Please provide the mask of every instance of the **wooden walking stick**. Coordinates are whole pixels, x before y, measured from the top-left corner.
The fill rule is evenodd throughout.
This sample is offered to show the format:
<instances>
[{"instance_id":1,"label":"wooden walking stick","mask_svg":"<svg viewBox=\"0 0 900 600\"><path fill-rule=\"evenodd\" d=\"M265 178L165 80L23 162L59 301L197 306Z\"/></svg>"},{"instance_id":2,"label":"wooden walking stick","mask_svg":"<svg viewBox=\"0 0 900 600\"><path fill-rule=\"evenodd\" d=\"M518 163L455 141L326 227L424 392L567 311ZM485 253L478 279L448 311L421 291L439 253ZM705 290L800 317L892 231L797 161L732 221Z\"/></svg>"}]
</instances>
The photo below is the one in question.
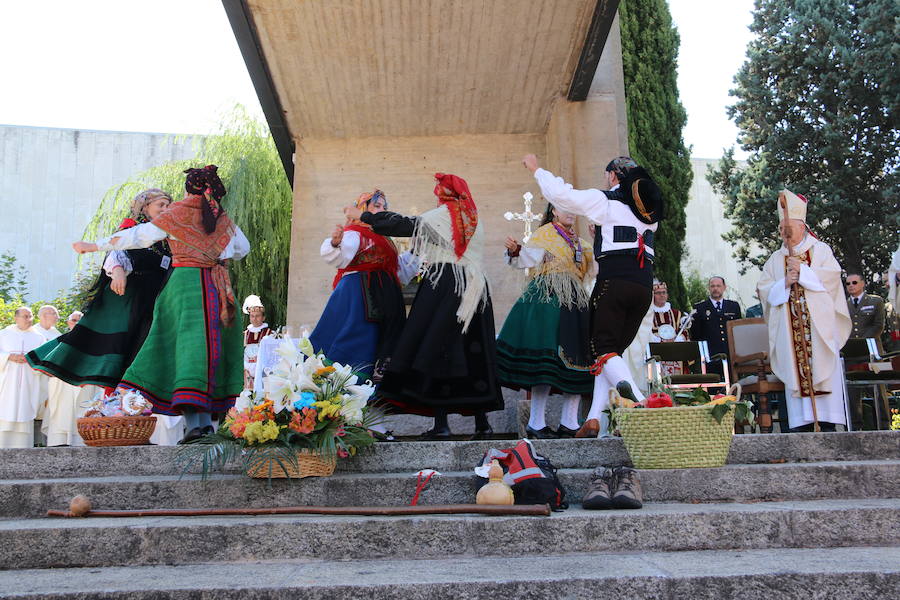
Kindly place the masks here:
<instances>
[{"instance_id":1,"label":"wooden walking stick","mask_svg":"<svg viewBox=\"0 0 900 600\"><path fill-rule=\"evenodd\" d=\"M811 360L812 360L811 352L806 352L806 359L800 366L809 382L809 394L812 408L814 423L814 432L820 432L820 428L818 420ZM782 192L779 196L779 201L783 211L783 221L784 225L783 236L784 242L787 249L789 258L794 258L793 245L788 237L789 217L787 205L787 199ZM800 298L800 286L798 282L794 282L791 287L791 292L789 300L789 311L793 311L796 305L797 317L802 321L802 311L806 309L801 305ZM804 336L803 343L806 344L805 334L804 330ZM800 392L802 400L802 384Z\"/></svg>"}]
</instances>

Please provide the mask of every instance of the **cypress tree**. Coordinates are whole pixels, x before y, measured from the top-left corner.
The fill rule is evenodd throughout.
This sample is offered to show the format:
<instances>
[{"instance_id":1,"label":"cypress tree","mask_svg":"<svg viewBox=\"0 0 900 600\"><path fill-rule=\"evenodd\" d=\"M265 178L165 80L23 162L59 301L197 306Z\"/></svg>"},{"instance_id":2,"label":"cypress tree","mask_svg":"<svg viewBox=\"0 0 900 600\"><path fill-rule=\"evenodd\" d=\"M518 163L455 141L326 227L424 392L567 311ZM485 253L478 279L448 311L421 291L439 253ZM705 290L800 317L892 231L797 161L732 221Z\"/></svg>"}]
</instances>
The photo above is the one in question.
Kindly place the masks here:
<instances>
[{"instance_id":1,"label":"cypress tree","mask_svg":"<svg viewBox=\"0 0 900 600\"><path fill-rule=\"evenodd\" d=\"M658 229L654 247L656 258L655 269L658 279L667 282L672 305L688 309L686 288L680 269L686 225L685 208L688 202L692 176L689 151L683 142L682 133L687 117L679 98L677 86L677 58L680 39L665 0L622 0L619 11L630 152L632 157L651 174L659 185L666 203L666 216Z\"/></svg>"}]
</instances>

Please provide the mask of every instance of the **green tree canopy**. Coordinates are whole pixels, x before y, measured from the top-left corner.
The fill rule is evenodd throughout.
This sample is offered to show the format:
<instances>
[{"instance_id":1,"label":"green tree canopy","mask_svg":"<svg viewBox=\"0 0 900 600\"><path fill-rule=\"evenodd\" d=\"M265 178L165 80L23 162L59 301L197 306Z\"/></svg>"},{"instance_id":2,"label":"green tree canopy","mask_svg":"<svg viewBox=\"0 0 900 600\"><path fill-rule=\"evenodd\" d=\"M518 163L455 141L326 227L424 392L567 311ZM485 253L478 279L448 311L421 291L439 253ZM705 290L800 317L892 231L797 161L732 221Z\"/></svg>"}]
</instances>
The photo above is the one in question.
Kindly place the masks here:
<instances>
[{"instance_id":1,"label":"green tree canopy","mask_svg":"<svg viewBox=\"0 0 900 600\"><path fill-rule=\"evenodd\" d=\"M665 0L622 0L619 8L630 152L632 157L651 174L659 185L666 203L666 217L660 224L654 246L656 258L656 276L667 283L672 304L687 309L687 294L680 268L683 251L686 224L685 209L688 201L692 177L689 151L683 142L682 131L686 121L686 113L680 102L677 87L677 58L680 39Z\"/></svg>"},{"instance_id":2,"label":"green tree canopy","mask_svg":"<svg viewBox=\"0 0 900 600\"><path fill-rule=\"evenodd\" d=\"M267 321L274 326L285 324L292 202L292 193L273 141L265 124L251 117L243 107L237 105L223 120L217 134L195 139L196 159L170 162L147 170L112 188L106 193L99 208L86 229L84 238L93 239L111 234L129 211L132 200L137 193L149 187L157 187L167 191L178 201L184 194L184 168L215 164L228 192L222 204L249 239L252 247L250 254L242 260L231 262L231 272L238 306L248 294L258 294L267 308Z\"/></svg>"},{"instance_id":3,"label":"green tree canopy","mask_svg":"<svg viewBox=\"0 0 900 600\"><path fill-rule=\"evenodd\" d=\"M869 280L886 269L900 234L900 215L898 211L898 164L900 160L900 135L897 128L900 103L900 43L900 3L894 0L757 0L751 29L757 36L748 46L747 59L736 76L736 88L730 93L738 99L728 112L739 128L741 148L751 152L746 169L739 169L730 150L707 177L723 198L725 213L735 225L724 238L732 243L744 270L751 265L760 266L779 245L775 204L779 190L785 187L810 199L808 222L813 231L832 248L844 268L859 268Z\"/></svg>"}]
</instances>

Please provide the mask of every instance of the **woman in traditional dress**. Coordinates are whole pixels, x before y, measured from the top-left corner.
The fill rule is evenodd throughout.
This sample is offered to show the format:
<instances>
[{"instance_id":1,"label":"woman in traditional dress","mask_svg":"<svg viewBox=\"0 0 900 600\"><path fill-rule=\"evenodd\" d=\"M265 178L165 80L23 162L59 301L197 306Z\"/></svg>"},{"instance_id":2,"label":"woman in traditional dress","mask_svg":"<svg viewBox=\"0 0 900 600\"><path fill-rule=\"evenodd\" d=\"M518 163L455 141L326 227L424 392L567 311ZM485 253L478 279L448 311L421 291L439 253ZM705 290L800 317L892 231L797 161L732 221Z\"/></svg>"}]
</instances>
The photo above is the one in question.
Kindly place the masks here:
<instances>
[{"instance_id":1,"label":"woman in traditional dress","mask_svg":"<svg viewBox=\"0 0 900 600\"><path fill-rule=\"evenodd\" d=\"M162 240L147 248L112 251L107 255L81 320L68 332L30 352L26 357L32 368L59 379L51 381L52 391L43 425L48 445L81 445L75 422L82 412L78 407L94 396L98 386L111 389L115 387L134 358L149 330L155 301L171 269L171 252L166 241ZM169 194L153 187L137 194L132 203L129 217L123 220L117 232L154 220L172 203ZM180 418L159 420L154 436L159 439L169 429L180 430Z\"/></svg>"},{"instance_id":2,"label":"woman in traditional dress","mask_svg":"<svg viewBox=\"0 0 900 600\"><path fill-rule=\"evenodd\" d=\"M589 295L585 282L592 281L597 272L591 246L576 234L574 214L548 206L543 224L523 246L510 237L506 239L507 255L510 266L522 269L533 269L532 278L507 317L497 341L497 361L500 384L514 390L531 389L531 407L526 437L541 439L561 437L574 437L579 427L578 410L582 394L591 394L593 387L593 378L589 371L592 363L587 336L589 324ZM559 427L556 432L546 424L545 413L550 393L565 395Z\"/></svg>"},{"instance_id":3,"label":"woman in traditional dress","mask_svg":"<svg viewBox=\"0 0 900 600\"><path fill-rule=\"evenodd\" d=\"M396 247L390 239L374 232L371 226L355 219L342 226L338 225L330 237L323 241L319 252L327 263L338 269L333 282L333 291L310 338L313 348L324 353L329 360L352 366L355 372L364 379L372 378L377 383L381 378L404 325L406 314L401 288L401 276L407 281L416 273L407 267L402 274ZM387 198L377 188L374 192L362 194L355 205L357 210L376 214L387 209Z\"/></svg>"},{"instance_id":4,"label":"woman in traditional dress","mask_svg":"<svg viewBox=\"0 0 900 600\"><path fill-rule=\"evenodd\" d=\"M245 257L251 248L247 239L226 213L220 202L227 192L213 164L200 169L186 169L185 199L174 204L151 223L140 224L93 243L77 242L72 245L78 253L102 250L121 250L148 247L167 238L172 251L173 271L154 308L152 326L144 343L117 387L122 390L137 390L152 402L155 413L165 415L184 415L188 432L182 442L191 441L213 432L210 414L226 412L232 406L243 385L243 361L241 327L235 321L235 303L226 261Z\"/></svg>"},{"instance_id":5,"label":"woman in traditional dress","mask_svg":"<svg viewBox=\"0 0 900 600\"><path fill-rule=\"evenodd\" d=\"M371 226L376 234L413 238L413 254L426 263L423 279L412 305L406 323L378 389L379 397L395 411L434 417L434 426L422 436L426 439L449 439L448 413L475 415L476 438L485 438L493 433L485 412L503 409L503 401L496 373L495 331L489 290L482 264L484 227L478 220L477 209L465 181L457 176L439 173L434 191L439 206L417 217L407 217L388 211L360 213L359 209L349 208L347 214Z\"/></svg>"}]
</instances>

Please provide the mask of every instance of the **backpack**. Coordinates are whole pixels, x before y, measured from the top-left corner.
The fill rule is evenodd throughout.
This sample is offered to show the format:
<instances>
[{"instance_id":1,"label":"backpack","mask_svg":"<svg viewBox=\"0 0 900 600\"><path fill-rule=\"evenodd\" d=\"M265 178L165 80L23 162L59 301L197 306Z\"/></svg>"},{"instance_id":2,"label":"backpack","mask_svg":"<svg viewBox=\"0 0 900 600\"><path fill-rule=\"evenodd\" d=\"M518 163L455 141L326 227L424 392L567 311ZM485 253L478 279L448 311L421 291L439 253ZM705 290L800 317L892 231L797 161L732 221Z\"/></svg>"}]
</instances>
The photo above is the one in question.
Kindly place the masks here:
<instances>
[{"instance_id":1,"label":"backpack","mask_svg":"<svg viewBox=\"0 0 900 600\"><path fill-rule=\"evenodd\" d=\"M530 441L523 438L515 447L500 450L493 448L486 452L476 470L479 476L486 478L488 468L493 460L497 459L504 472L504 480L513 490L516 504L549 504L552 510L559 511L569 508L565 498L565 490L557 475L557 469L547 458L536 453Z\"/></svg>"}]
</instances>

